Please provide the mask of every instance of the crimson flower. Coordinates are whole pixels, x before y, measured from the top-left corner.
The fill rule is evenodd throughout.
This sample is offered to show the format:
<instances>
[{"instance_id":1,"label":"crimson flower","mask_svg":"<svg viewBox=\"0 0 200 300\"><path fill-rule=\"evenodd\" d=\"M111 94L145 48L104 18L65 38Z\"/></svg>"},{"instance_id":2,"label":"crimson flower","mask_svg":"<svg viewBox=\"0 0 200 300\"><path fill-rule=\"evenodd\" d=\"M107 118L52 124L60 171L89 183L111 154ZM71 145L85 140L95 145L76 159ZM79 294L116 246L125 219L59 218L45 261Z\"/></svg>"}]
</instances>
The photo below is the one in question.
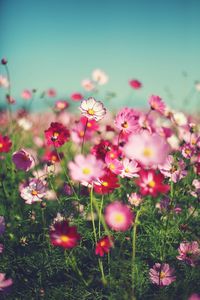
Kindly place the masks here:
<instances>
[{"instance_id":1,"label":"crimson flower","mask_svg":"<svg viewBox=\"0 0 200 300\"><path fill-rule=\"evenodd\" d=\"M95 182L94 187L94 191L98 194L108 194L113 192L115 188L118 188L119 186L119 184L117 176L109 170L106 170L106 171L105 175L101 177L96 181Z\"/></svg>"},{"instance_id":2,"label":"crimson flower","mask_svg":"<svg viewBox=\"0 0 200 300\"><path fill-rule=\"evenodd\" d=\"M113 247L113 238L111 237L106 236L102 238L97 242L95 252L96 255L100 255L101 257L105 255L104 254L109 252L111 247Z\"/></svg>"},{"instance_id":3,"label":"crimson flower","mask_svg":"<svg viewBox=\"0 0 200 300\"><path fill-rule=\"evenodd\" d=\"M2 136L0 133L0 153L3 152L9 152L12 145L12 143L9 137L7 136Z\"/></svg>"},{"instance_id":4,"label":"crimson flower","mask_svg":"<svg viewBox=\"0 0 200 300\"><path fill-rule=\"evenodd\" d=\"M140 193L143 195L151 195L155 197L160 193L166 193L169 191L170 187L169 185L163 183L164 179L164 177L162 174L154 172L156 171L154 170L141 170L139 173L139 179L136 180L136 184L140 187Z\"/></svg>"},{"instance_id":5,"label":"crimson flower","mask_svg":"<svg viewBox=\"0 0 200 300\"><path fill-rule=\"evenodd\" d=\"M63 124L56 122L52 122L50 126L46 131L45 129L45 135L47 142L48 145L54 145L55 147L59 147L63 145L63 144L69 140L70 135L69 131Z\"/></svg>"},{"instance_id":6,"label":"crimson flower","mask_svg":"<svg viewBox=\"0 0 200 300\"><path fill-rule=\"evenodd\" d=\"M54 151L46 150L45 155L44 153L43 159L44 161L51 162L53 164L59 162L61 158L62 159L63 158L63 154L62 152L58 154L56 151Z\"/></svg>"},{"instance_id":7,"label":"crimson flower","mask_svg":"<svg viewBox=\"0 0 200 300\"><path fill-rule=\"evenodd\" d=\"M129 85L134 89L140 89L142 87L142 83L139 81L134 79L129 81Z\"/></svg>"},{"instance_id":8,"label":"crimson flower","mask_svg":"<svg viewBox=\"0 0 200 300\"><path fill-rule=\"evenodd\" d=\"M77 247L78 242L80 239L80 235L81 234L77 233L77 227L75 226L69 226L69 224L67 220L62 220L55 223L54 223L50 231L50 237L51 243L53 246L57 246L62 247L66 249L69 248L74 248L76 245Z\"/></svg>"}]
</instances>

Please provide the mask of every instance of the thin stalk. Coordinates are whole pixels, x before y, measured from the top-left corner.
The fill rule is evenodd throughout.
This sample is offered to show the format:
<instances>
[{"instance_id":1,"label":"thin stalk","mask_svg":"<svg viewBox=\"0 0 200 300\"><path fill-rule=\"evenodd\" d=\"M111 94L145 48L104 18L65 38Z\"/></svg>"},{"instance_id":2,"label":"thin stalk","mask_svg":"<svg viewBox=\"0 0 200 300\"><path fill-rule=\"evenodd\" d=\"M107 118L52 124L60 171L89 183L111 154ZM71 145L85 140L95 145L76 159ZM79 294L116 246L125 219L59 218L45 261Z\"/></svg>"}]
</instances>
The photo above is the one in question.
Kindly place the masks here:
<instances>
[{"instance_id":1,"label":"thin stalk","mask_svg":"<svg viewBox=\"0 0 200 300\"><path fill-rule=\"evenodd\" d=\"M134 223L133 230L132 247L132 292L133 298L134 300L135 286L135 268L136 252L136 241L137 231L138 221L140 213L140 210L138 210L136 214L135 220Z\"/></svg>"},{"instance_id":2,"label":"thin stalk","mask_svg":"<svg viewBox=\"0 0 200 300\"><path fill-rule=\"evenodd\" d=\"M81 148L81 154L83 154L84 146L85 137L88 123L88 117L85 125L83 138Z\"/></svg>"},{"instance_id":3,"label":"thin stalk","mask_svg":"<svg viewBox=\"0 0 200 300\"><path fill-rule=\"evenodd\" d=\"M102 195L101 203L99 213L99 239L101 236L101 225L102 211L103 208L104 196Z\"/></svg>"}]
</instances>

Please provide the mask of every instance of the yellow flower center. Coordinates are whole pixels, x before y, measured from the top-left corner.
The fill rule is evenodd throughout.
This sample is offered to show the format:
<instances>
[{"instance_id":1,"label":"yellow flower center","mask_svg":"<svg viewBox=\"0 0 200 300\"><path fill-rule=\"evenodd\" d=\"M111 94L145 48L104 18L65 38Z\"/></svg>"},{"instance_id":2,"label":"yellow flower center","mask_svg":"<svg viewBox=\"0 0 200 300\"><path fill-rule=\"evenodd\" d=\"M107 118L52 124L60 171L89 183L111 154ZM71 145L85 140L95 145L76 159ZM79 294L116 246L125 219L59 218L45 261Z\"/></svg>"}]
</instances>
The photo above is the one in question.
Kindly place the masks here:
<instances>
[{"instance_id":1,"label":"yellow flower center","mask_svg":"<svg viewBox=\"0 0 200 300\"><path fill-rule=\"evenodd\" d=\"M87 175L91 173L91 170L89 168L85 168L82 170L83 174Z\"/></svg>"},{"instance_id":2,"label":"yellow flower center","mask_svg":"<svg viewBox=\"0 0 200 300\"><path fill-rule=\"evenodd\" d=\"M153 152L152 153L152 149L151 149L147 147L148 148L144 148L143 155L148 158L152 156Z\"/></svg>"},{"instance_id":3,"label":"yellow flower center","mask_svg":"<svg viewBox=\"0 0 200 300\"><path fill-rule=\"evenodd\" d=\"M35 196L39 193L35 190L32 190L31 194L34 196Z\"/></svg>"},{"instance_id":4,"label":"yellow flower center","mask_svg":"<svg viewBox=\"0 0 200 300\"><path fill-rule=\"evenodd\" d=\"M56 162L57 161L57 157L54 155L52 155L51 160L52 162Z\"/></svg>"},{"instance_id":5,"label":"yellow flower center","mask_svg":"<svg viewBox=\"0 0 200 300\"><path fill-rule=\"evenodd\" d=\"M152 180L148 183L148 186L152 188L155 187L155 182L156 181Z\"/></svg>"},{"instance_id":6,"label":"yellow flower center","mask_svg":"<svg viewBox=\"0 0 200 300\"><path fill-rule=\"evenodd\" d=\"M105 241L101 241L100 243L100 247L101 245L102 247L106 245L106 242Z\"/></svg>"},{"instance_id":7,"label":"yellow flower center","mask_svg":"<svg viewBox=\"0 0 200 300\"><path fill-rule=\"evenodd\" d=\"M104 182L106 181L102 182L102 185L106 187L108 186L108 182Z\"/></svg>"},{"instance_id":8,"label":"yellow flower center","mask_svg":"<svg viewBox=\"0 0 200 300\"><path fill-rule=\"evenodd\" d=\"M187 154L191 154L191 150L190 149L186 149L185 152Z\"/></svg>"},{"instance_id":9,"label":"yellow flower center","mask_svg":"<svg viewBox=\"0 0 200 300\"><path fill-rule=\"evenodd\" d=\"M79 134L80 137L83 137L84 135L84 131L80 131Z\"/></svg>"},{"instance_id":10,"label":"yellow flower center","mask_svg":"<svg viewBox=\"0 0 200 300\"><path fill-rule=\"evenodd\" d=\"M87 128L88 126L89 128L93 126L92 125L89 121L87 124Z\"/></svg>"},{"instance_id":11,"label":"yellow flower center","mask_svg":"<svg viewBox=\"0 0 200 300\"><path fill-rule=\"evenodd\" d=\"M1 142L0 144L0 148L3 148L3 144Z\"/></svg>"},{"instance_id":12,"label":"yellow flower center","mask_svg":"<svg viewBox=\"0 0 200 300\"><path fill-rule=\"evenodd\" d=\"M127 167L125 170L125 173L129 173L129 169Z\"/></svg>"},{"instance_id":13,"label":"yellow flower center","mask_svg":"<svg viewBox=\"0 0 200 300\"><path fill-rule=\"evenodd\" d=\"M115 169L115 165L112 163L110 163L110 169L113 170Z\"/></svg>"},{"instance_id":14,"label":"yellow flower center","mask_svg":"<svg viewBox=\"0 0 200 300\"><path fill-rule=\"evenodd\" d=\"M61 235L61 241L64 242L68 242L69 241L69 237L65 235Z\"/></svg>"},{"instance_id":15,"label":"yellow flower center","mask_svg":"<svg viewBox=\"0 0 200 300\"><path fill-rule=\"evenodd\" d=\"M60 135L59 134L58 132L54 132L53 134L53 138L56 139L58 139L56 138Z\"/></svg>"},{"instance_id":16,"label":"yellow flower center","mask_svg":"<svg viewBox=\"0 0 200 300\"><path fill-rule=\"evenodd\" d=\"M165 277L165 272L161 271L160 274L160 279L166 278Z\"/></svg>"},{"instance_id":17,"label":"yellow flower center","mask_svg":"<svg viewBox=\"0 0 200 300\"><path fill-rule=\"evenodd\" d=\"M124 128L128 128L128 124L126 121L120 125Z\"/></svg>"},{"instance_id":18,"label":"yellow flower center","mask_svg":"<svg viewBox=\"0 0 200 300\"><path fill-rule=\"evenodd\" d=\"M123 214L119 213L116 213L114 217L114 221L117 223L121 223L124 222L125 218Z\"/></svg>"},{"instance_id":19,"label":"yellow flower center","mask_svg":"<svg viewBox=\"0 0 200 300\"><path fill-rule=\"evenodd\" d=\"M65 103L60 102L60 103L57 104L58 108L62 109L65 108Z\"/></svg>"},{"instance_id":20,"label":"yellow flower center","mask_svg":"<svg viewBox=\"0 0 200 300\"><path fill-rule=\"evenodd\" d=\"M94 113L95 113L93 109L88 109L87 113L90 115L94 115Z\"/></svg>"}]
</instances>

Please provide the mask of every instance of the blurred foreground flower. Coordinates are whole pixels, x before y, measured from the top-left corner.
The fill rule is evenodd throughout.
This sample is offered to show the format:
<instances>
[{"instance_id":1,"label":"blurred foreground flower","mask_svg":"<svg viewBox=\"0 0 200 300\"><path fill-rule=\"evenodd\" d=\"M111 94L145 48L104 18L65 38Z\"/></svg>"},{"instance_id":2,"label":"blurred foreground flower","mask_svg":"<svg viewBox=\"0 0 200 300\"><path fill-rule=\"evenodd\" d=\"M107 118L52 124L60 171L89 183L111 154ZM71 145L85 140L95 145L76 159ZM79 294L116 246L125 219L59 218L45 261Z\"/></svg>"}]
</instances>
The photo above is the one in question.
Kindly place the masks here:
<instances>
[{"instance_id":1,"label":"blurred foreground flower","mask_svg":"<svg viewBox=\"0 0 200 300\"><path fill-rule=\"evenodd\" d=\"M33 158L26 150L22 149L21 150L14 152L12 156L12 160L15 165L17 169L25 171L29 171L34 165L34 160Z\"/></svg>"},{"instance_id":2,"label":"blurred foreground flower","mask_svg":"<svg viewBox=\"0 0 200 300\"><path fill-rule=\"evenodd\" d=\"M12 145L12 143L9 137L7 136L2 136L0 133L0 153L3 152L9 152Z\"/></svg>"},{"instance_id":3,"label":"blurred foreground flower","mask_svg":"<svg viewBox=\"0 0 200 300\"><path fill-rule=\"evenodd\" d=\"M5 275L4 273L0 273L0 291L2 291L6 288L12 285L13 283L12 279L5 279Z\"/></svg>"}]
</instances>

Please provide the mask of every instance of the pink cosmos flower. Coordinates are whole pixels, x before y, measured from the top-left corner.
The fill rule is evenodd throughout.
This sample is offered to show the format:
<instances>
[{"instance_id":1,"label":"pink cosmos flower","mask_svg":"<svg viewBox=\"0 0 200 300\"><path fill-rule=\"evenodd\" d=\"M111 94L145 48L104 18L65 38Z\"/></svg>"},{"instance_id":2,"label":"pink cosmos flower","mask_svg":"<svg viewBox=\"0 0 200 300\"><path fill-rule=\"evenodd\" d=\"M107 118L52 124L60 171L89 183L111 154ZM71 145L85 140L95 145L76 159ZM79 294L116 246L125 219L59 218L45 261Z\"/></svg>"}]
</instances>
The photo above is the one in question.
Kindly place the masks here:
<instances>
[{"instance_id":1,"label":"pink cosmos flower","mask_svg":"<svg viewBox=\"0 0 200 300\"><path fill-rule=\"evenodd\" d=\"M138 121L138 117L136 113L133 109L128 108L124 108L120 110L116 116L115 119L114 123L117 128L124 133L128 134L138 132L139 128Z\"/></svg>"},{"instance_id":2,"label":"pink cosmos flower","mask_svg":"<svg viewBox=\"0 0 200 300\"><path fill-rule=\"evenodd\" d=\"M4 233L5 229L5 221L4 216L0 216L0 235L2 235Z\"/></svg>"},{"instance_id":3,"label":"pink cosmos flower","mask_svg":"<svg viewBox=\"0 0 200 300\"><path fill-rule=\"evenodd\" d=\"M134 89L140 89L142 87L142 83L139 81L135 79L133 79L129 81L129 85Z\"/></svg>"},{"instance_id":4,"label":"pink cosmos flower","mask_svg":"<svg viewBox=\"0 0 200 300\"><path fill-rule=\"evenodd\" d=\"M183 156L184 157L188 159L189 159L193 156L195 152L195 148L190 144L189 143L185 143L181 148L181 152Z\"/></svg>"},{"instance_id":5,"label":"pink cosmos flower","mask_svg":"<svg viewBox=\"0 0 200 300\"><path fill-rule=\"evenodd\" d=\"M162 100L159 96L153 95L149 98L149 104L151 107L151 109L156 111L160 113L160 114L164 114L166 107L165 103Z\"/></svg>"},{"instance_id":6,"label":"pink cosmos flower","mask_svg":"<svg viewBox=\"0 0 200 300\"><path fill-rule=\"evenodd\" d=\"M169 264L163 263L165 264L155 263L155 265L150 269L149 273L150 279L152 283L161 286L167 286L169 285L176 280L176 276L174 276L174 269L169 266Z\"/></svg>"},{"instance_id":7,"label":"pink cosmos flower","mask_svg":"<svg viewBox=\"0 0 200 300\"><path fill-rule=\"evenodd\" d=\"M0 291L2 291L6 288L12 285L13 283L12 279L5 279L5 275L4 273L0 273Z\"/></svg>"},{"instance_id":8,"label":"pink cosmos flower","mask_svg":"<svg viewBox=\"0 0 200 300\"><path fill-rule=\"evenodd\" d=\"M26 150L22 149L21 150L14 152L12 156L12 160L15 165L17 169L25 171L29 171L34 165L34 160L33 158Z\"/></svg>"},{"instance_id":9,"label":"pink cosmos flower","mask_svg":"<svg viewBox=\"0 0 200 300\"><path fill-rule=\"evenodd\" d=\"M84 79L81 83L82 87L87 91L89 91L87 92L91 91L95 89L95 84L91 81L93 80L88 79Z\"/></svg>"},{"instance_id":10,"label":"pink cosmos flower","mask_svg":"<svg viewBox=\"0 0 200 300\"><path fill-rule=\"evenodd\" d=\"M87 141L91 139L92 135L92 133L88 130L85 131L85 126L80 122L79 122L75 124L71 131L71 138L73 142L77 144L81 144L83 142L83 138L84 136L84 141Z\"/></svg>"},{"instance_id":11,"label":"pink cosmos flower","mask_svg":"<svg viewBox=\"0 0 200 300\"><path fill-rule=\"evenodd\" d=\"M105 220L109 227L114 230L117 231L124 231L128 230L131 226L133 222L134 219L133 214L130 208L126 205L118 201L116 201L112 203L108 204L105 210Z\"/></svg>"},{"instance_id":12,"label":"pink cosmos flower","mask_svg":"<svg viewBox=\"0 0 200 300\"><path fill-rule=\"evenodd\" d=\"M122 170L120 174L119 173L120 177L125 178L123 177L131 178L140 176L138 174L139 170L140 172L140 167L139 167L137 162L133 160L127 159L129 158L124 158L122 161Z\"/></svg>"},{"instance_id":13,"label":"pink cosmos flower","mask_svg":"<svg viewBox=\"0 0 200 300\"><path fill-rule=\"evenodd\" d=\"M132 205L137 207L138 206L143 202L143 200L141 196L142 195L140 195L137 193L131 193L131 195L128 195L128 202Z\"/></svg>"},{"instance_id":14,"label":"pink cosmos flower","mask_svg":"<svg viewBox=\"0 0 200 300\"><path fill-rule=\"evenodd\" d=\"M9 86L9 82L7 78L8 77L5 77L1 75L0 76L0 88L3 87L4 88L8 88Z\"/></svg>"},{"instance_id":15,"label":"pink cosmos flower","mask_svg":"<svg viewBox=\"0 0 200 300\"><path fill-rule=\"evenodd\" d=\"M200 250L199 245L197 241L194 241L190 242L182 242L179 247L178 250L179 254L177 257L178 260L180 260L184 261L188 264L192 266L195 266L200 259Z\"/></svg>"},{"instance_id":16,"label":"pink cosmos flower","mask_svg":"<svg viewBox=\"0 0 200 300\"><path fill-rule=\"evenodd\" d=\"M86 157L80 154L76 156L75 157L74 162L70 161L68 165L70 171L70 175L73 180L81 182L85 182L90 183L98 177L100 177L104 175L104 163L100 160L96 159L95 155L89 154Z\"/></svg>"},{"instance_id":17,"label":"pink cosmos flower","mask_svg":"<svg viewBox=\"0 0 200 300\"><path fill-rule=\"evenodd\" d=\"M43 181L39 179L31 179L28 185L23 188L22 189L20 195L25 201L26 204L33 204L33 203L42 201L42 200L46 194L47 189L46 186L46 182Z\"/></svg>"},{"instance_id":18,"label":"pink cosmos flower","mask_svg":"<svg viewBox=\"0 0 200 300\"><path fill-rule=\"evenodd\" d=\"M59 112L64 110L65 109L69 107L69 103L67 101L63 100L60 100L56 101L54 109L55 109L55 111Z\"/></svg>"},{"instance_id":19,"label":"pink cosmos flower","mask_svg":"<svg viewBox=\"0 0 200 300\"><path fill-rule=\"evenodd\" d=\"M93 119L97 121L101 120L105 115L106 114L106 110L102 102L98 101L97 101L92 97L91 97L87 99L89 100L83 100L79 108L81 110L82 114L83 115L89 119Z\"/></svg>"},{"instance_id":20,"label":"pink cosmos flower","mask_svg":"<svg viewBox=\"0 0 200 300\"><path fill-rule=\"evenodd\" d=\"M83 99L83 95L79 93L72 93L74 94L70 94L72 95L70 96L73 101L81 101Z\"/></svg>"},{"instance_id":21,"label":"pink cosmos flower","mask_svg":"<svg viewBox=\"0 0 200 300\"><path fill-rule=\"evenodd\" d=\"M145 131L139 134L134 134L130 136L128 141L124 148L124 152L127 157L131 159L136 160L145 166L151 167L155 167L159 164L160 164L164 163L170 149L169 145L166 142L164 138L159 135L155 133L151 134L147 131Z\"/></svg>"},{"instance_id":22,"label":"pink cosmos flower","mask_svg":"<svg viewBox=\"0 0 200 300\"><path fill-rule=\"evenodd\" d=\"M51 88L46 91L46 95L51 98L54 97L56 97L56 93L57 94L55 89Z\"/></svg>"},{"instance_id":23,"label":"pink cosmos flower","mask_svg":"<svg viewBox=\"0 0 200 300\"><path fill-rule=\"evenodd\" d=\"M192 182L192 186L194 190L191 192L191 195L194 197L198 197L200 194L200 180L196 179L195 178Z\"/></svg>"},{"instance_id":24,"label":"pink cosmos flower","mask_svg":"<svg viewBox=\"0 0 200 300\"><path fill-rule=\"evenodd\" d=\"M196 293L194 293L191 295L190 296L188 299L189 300L200 300L200 295Z\"/></svg>"},{"instance_id":25,"label":"pink cosmos flower","mask_svg":"<svg viewBox=\"0 0 200 300\"><path fill-rule=\"evenodd\" d=\"M187 175L187 171L185 169L186 166L183 160L181 160L177 162L175 162L174 158L172 155L168 155L164 164L158 166L160 171L165 177L169 177L171 180L171 181L175 182L175 183L179 181Z\"/></svg>"},{"instance_id":26,"label":"pink cosmos flower","mask_svg":"<svg viewBox=\"0 0 200 300\"><path fill-rule=\"evenodd\" d=\"M32 92L29 90L24 90L21 95L21 97L25 100L30 100L32 97Z\"/></svg>"}]
</instances>

